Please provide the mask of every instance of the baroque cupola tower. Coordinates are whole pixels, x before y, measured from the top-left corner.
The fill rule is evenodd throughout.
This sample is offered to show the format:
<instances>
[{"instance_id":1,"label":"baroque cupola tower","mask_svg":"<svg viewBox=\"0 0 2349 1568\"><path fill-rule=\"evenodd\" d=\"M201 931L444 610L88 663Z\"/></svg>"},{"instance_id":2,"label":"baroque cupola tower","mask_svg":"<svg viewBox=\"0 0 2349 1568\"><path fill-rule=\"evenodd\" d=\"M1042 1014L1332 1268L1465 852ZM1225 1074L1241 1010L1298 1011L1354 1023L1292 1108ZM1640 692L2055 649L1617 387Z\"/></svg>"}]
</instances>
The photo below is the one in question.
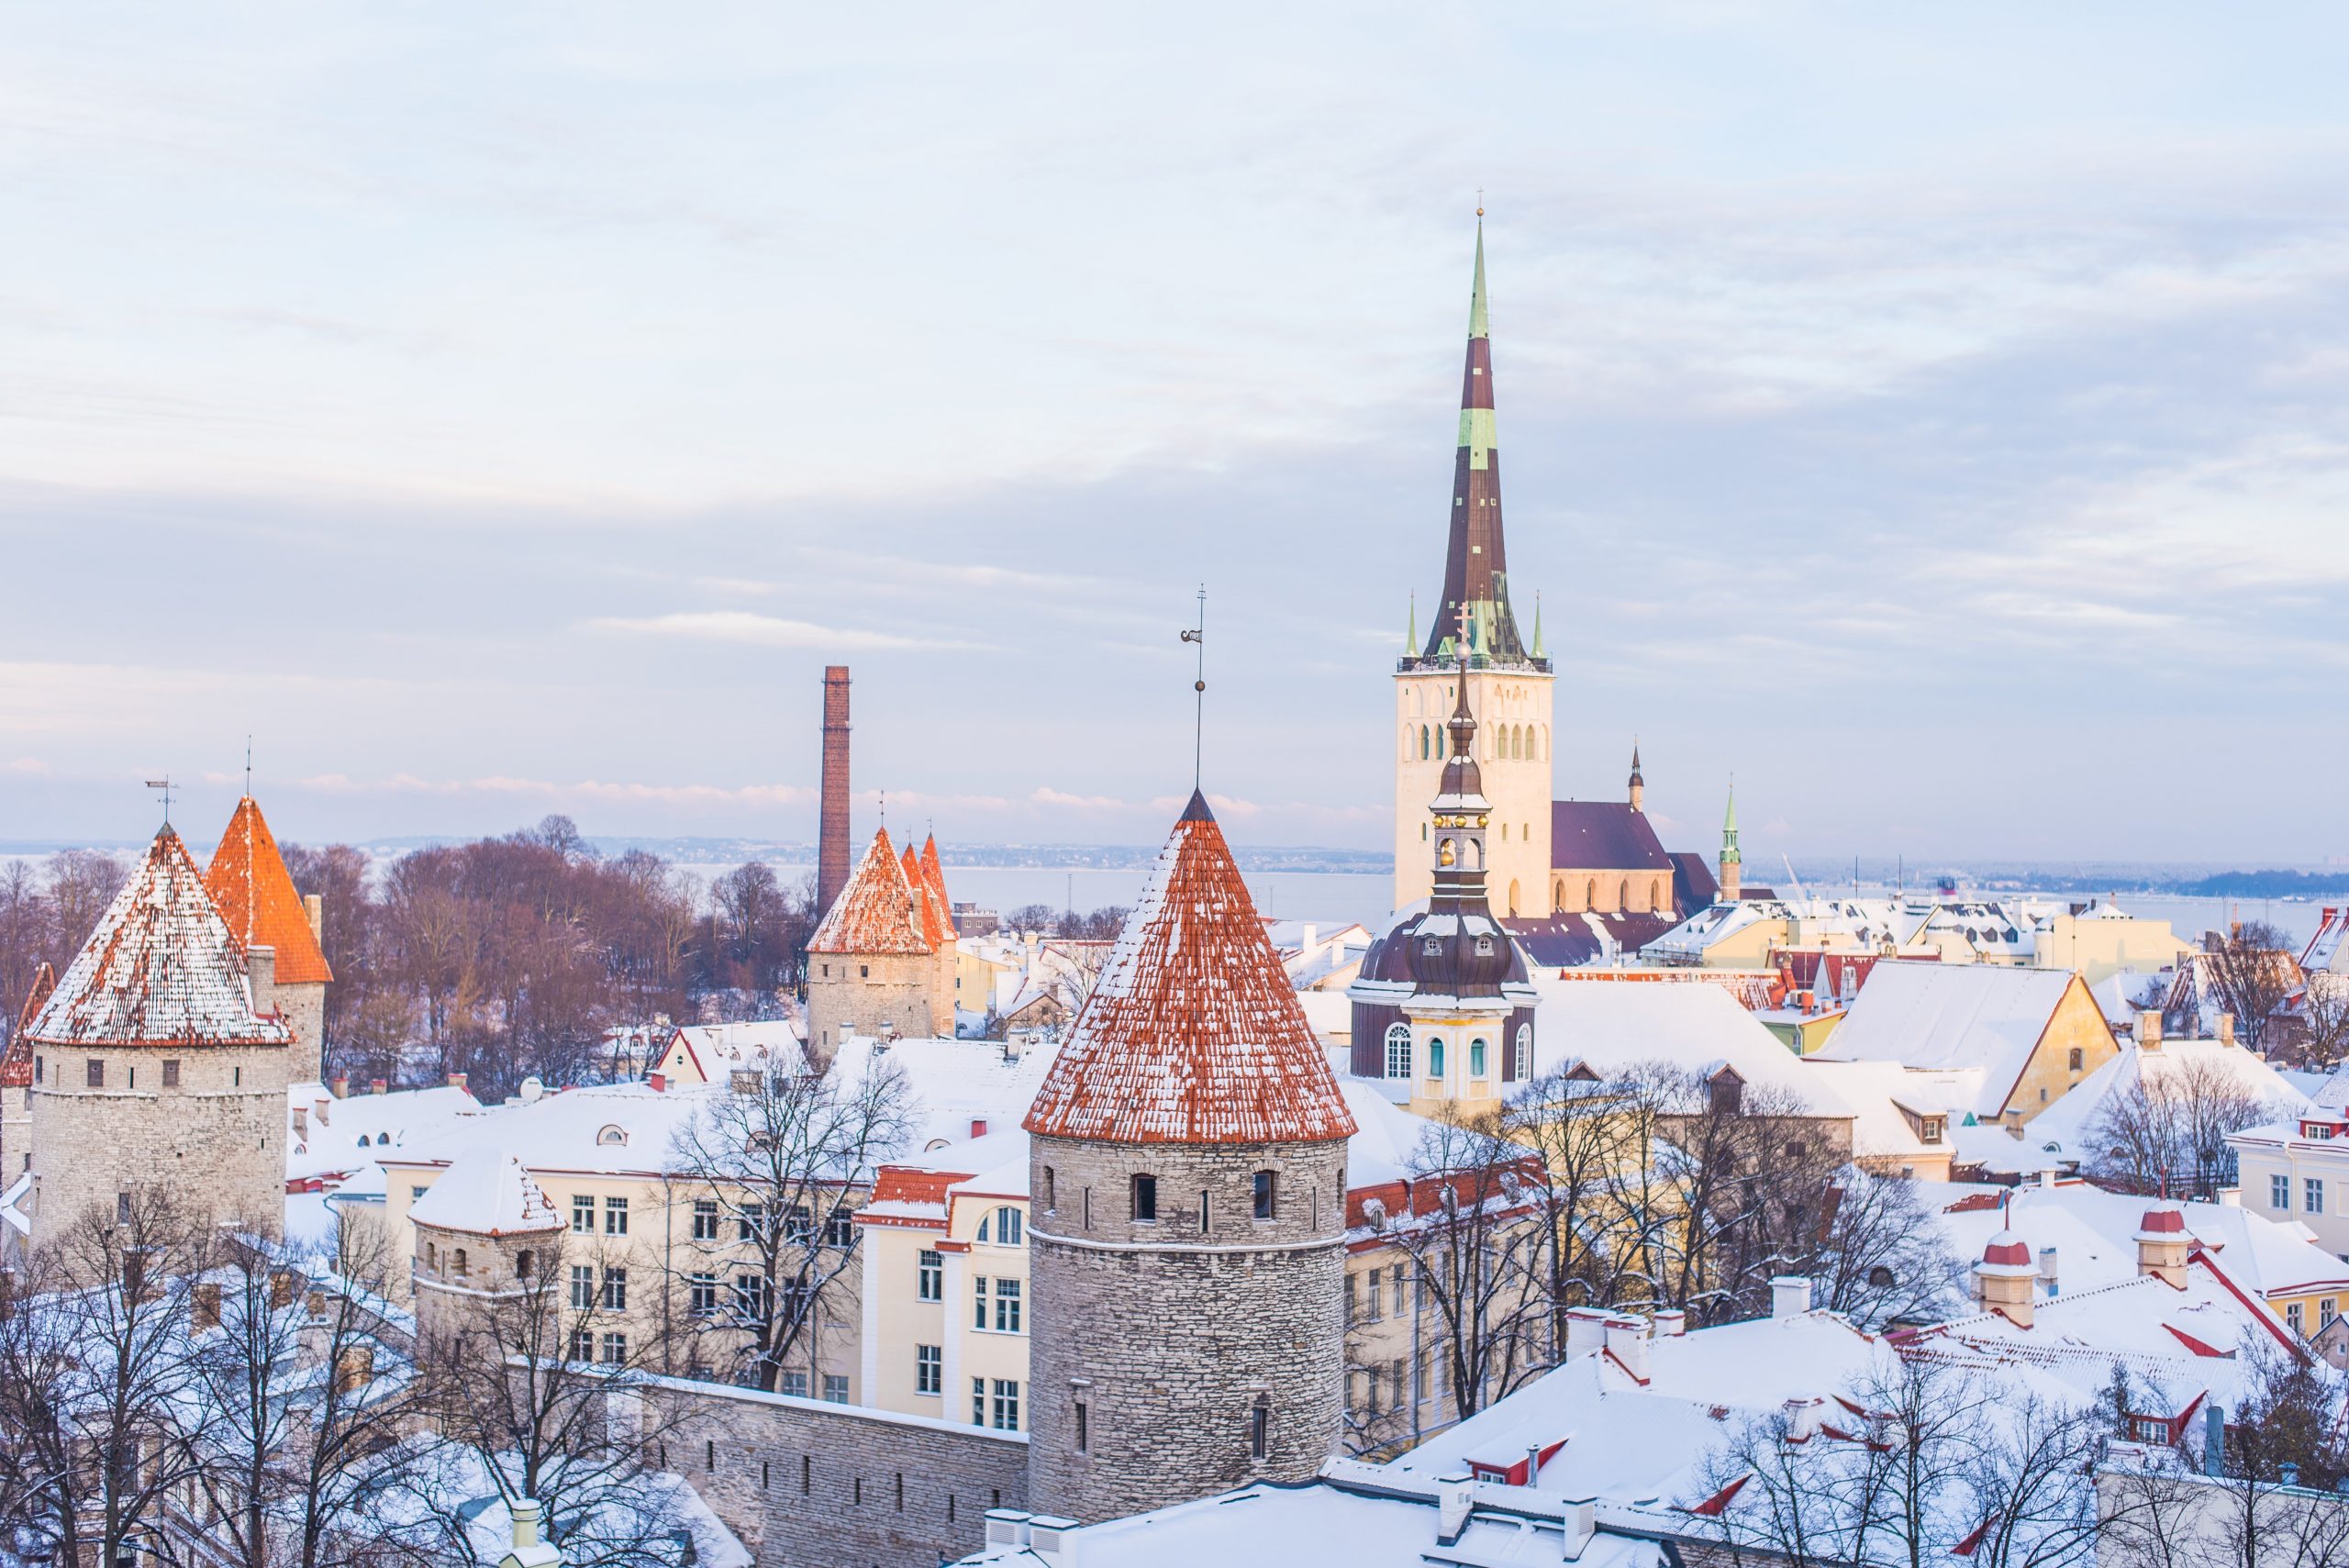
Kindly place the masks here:
<instances>
[{"instance_id":1,"label":"baroque cupola tower","mask_svg":"<svg viewBox=\"0 0 2349 1568\"><path fill-rule=\"evenodd\" d=\"M1353 1072L1408 1084L1411 1109L1431 1116L1452 1105L1471 1109L1503 1098L1510 1085L1532 1075L1534 991L1523 956L1490 909L1487 892L1494 813L1485 794L1465 671L1446 727L1449 751L1438 792L1428 808L1430 897L1425 910L1402 918L1373 945L1352 988Z\"/></svg>"},{"instance_id":2,"label":"baroque cupola tower","mask_svg":"<svg viewBox=\"0 0 2349 1568\"><path fill-rule=\"evenodd\" d=\"M1431 894L1431 830L1422 807L1436 789L1450 751L1446 718L1465 690L1484 720L1477 740L1493 820L1488 872L1492 901L1502 915L1533 917L1551 913L1552 676L1549 658L1523 641L1509 599L1501 502L1493 371L1480 209L1442 604L1425 644L1408 648L1396 666L1396 907L1402 908Z\"/></svg>"},{"instance_id":3,"label":"baroque cupola tower","mask_svg":"<svg viewBox=\"0 0 2349 1568\"><path fill-rule=\"evenodd\" d=\"M1253 906L1206 799L1195 791L1023 1124L1030 1135L1031 1362L1029 1507L1087 1522L1129 1515L1256 1482L1310 1479L1341 1437L1345 1152L1355 1124Z\"/></svg>"}]
</instances>

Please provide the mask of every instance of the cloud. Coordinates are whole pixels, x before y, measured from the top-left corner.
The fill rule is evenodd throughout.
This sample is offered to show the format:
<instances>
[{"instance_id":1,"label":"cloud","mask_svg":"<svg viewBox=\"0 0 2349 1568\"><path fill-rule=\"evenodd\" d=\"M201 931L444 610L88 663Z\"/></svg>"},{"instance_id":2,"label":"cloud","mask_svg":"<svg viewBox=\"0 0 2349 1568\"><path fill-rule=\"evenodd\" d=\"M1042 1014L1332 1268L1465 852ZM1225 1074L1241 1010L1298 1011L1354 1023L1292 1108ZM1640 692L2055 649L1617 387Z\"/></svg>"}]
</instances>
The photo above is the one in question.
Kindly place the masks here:
<instances>
[{"instance_id":1,"label":"cloud","mask_svg":"<svg viewBox=\"0 0 2349 1568\"><path fill-rule=\"evenodd\" d=\"M619 805L652 804L672 806L802 806L815 803L818 793L812 787L771 784L723 785L702 784L667 784L592 779L563 781L500 775L463 778L429 779L401 772L374 780L355 779L341 773L315 774L296 781L300 787L327 794L383 795L532 796Z\"/></svg>"},{"instance_id":2,"label":"cloud","mask_svg":"<svg viewBox=\"0 0 2349 1568\"><path fill-rule=\"evenodd\" d=\"M19 775L46 776L52 772L50 765L44 760L29 757L22 757L8 762L3 771Z\"/></svg>"},{"instance_id":3,"label":"cloud","mask_svg":"<svg viewBox=\"0 0 2349 1568\"><path fill-rule=\"evenodd\" d=\"M595 617L584 624L594 630L776 648L844 651L852 651L973 649L978 644L837 627L742 611L674 612L649 617Z\"/></svg>"}]
</instances>

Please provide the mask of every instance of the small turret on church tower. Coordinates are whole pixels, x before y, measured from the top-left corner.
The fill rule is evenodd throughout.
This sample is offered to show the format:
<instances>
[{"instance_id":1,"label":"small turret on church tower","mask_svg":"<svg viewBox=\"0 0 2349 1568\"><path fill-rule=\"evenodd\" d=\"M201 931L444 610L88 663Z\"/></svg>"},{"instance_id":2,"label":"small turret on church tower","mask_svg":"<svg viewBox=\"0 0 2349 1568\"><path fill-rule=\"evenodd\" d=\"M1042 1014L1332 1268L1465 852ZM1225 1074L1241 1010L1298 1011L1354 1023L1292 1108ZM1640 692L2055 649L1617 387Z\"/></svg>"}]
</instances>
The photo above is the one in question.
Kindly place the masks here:
<instances>
[{"instance_id":1,"label":"small turret on church tower","mask_svg":"<svg viewBox=\"0 0 2349 1568\"><path fill-rule=\"evenodd\" d=\"M1029 1113L1032 1318L1028 1507L1087 1521L1125 1516L1258 1482L1311 1479L1341 1437L1345 1158L1355 1124L1203 795L1194 793Z\"/></svg>"},{"instance_id":2,"label":"small turret on church tower","mask_svg":"<svg viewBox=\"0 0 2349 1568\"><path fill-rule=\"evenodd\" d=\"M1628 800L1632 812L1643 812L1644 784L1639 749L1635 740L1628 786Z\"/></svg>"},{"instance_id":3,"label":"small turret on church tower","mask_svg":"<svg viewBox=\"0 0 2349 1568\"><path fill-rule=\"evenodd\" d=\"M1733 783L1730 790L1723 830L1718 878L1720 902L1736 903L1741 896L1742 876L1742 853L1740 850Z\"/></svg>"}]
</instances>

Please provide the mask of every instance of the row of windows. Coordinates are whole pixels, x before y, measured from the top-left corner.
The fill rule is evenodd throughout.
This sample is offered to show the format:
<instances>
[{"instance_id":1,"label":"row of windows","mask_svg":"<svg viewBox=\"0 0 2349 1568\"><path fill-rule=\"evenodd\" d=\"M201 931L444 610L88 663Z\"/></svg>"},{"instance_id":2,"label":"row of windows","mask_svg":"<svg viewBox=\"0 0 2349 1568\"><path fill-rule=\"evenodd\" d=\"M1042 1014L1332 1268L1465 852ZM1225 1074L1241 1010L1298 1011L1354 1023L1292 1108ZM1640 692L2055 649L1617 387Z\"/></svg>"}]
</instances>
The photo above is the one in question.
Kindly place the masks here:
<instances>
[{"instance_id":1,"label":"row of windows","mask_svg":"<svg viewBox=\"0 0 2349 1568\"><path fill-rule=\"evenodd\" d=\"M1347 1317L1349 1322L1376 1322L1389 1311L1397 1318L1406 1316L1408 1310L1408 1276L1405 1266L1397 1264L1390 1268L1373 1268L1361 1274L1350 1274L1347 1278Z\"/></svg>"},{"instance_id":2,"label":"row of windows","mask_svg":"<svg viewBox=\"0 0 2349 1568\"><path fill-rule=\"evenodd\" d=\"M719 1240L724 1227L719 1205L716 1199L694 1199L691 1237L697 1241ZM805 1205L792 1205L785 1212L783 1240L791 1245L809 1245L815 1240L815 1224L810 1209ZM734 1216L737 1240L746 1242L761 1240L766 1229L766 1208L759 1203L738 1205ZM854 1228L852 1211L842 1206L832 1210L824 1219L824 1243L845 1248L854 1243ZM593 1198L573 1196L573 1230L582 1230L583 1210L586 1221L584 1229L593 1230ZM625 1218L618 1233L625 1234Z\"/></svg>"},{"instance_id":3,"label":"row of windows","mask_svg":"<svg viewBox=\"0 0 2349 1568\"><path fill-rule=\"evenodd\" d=\"M820 1381L821 1397L826 1402L844 1405L850 1402L849 1378L844 1374L823 1373ZM810 1393L809 1375L806 1370L785 1370L779 1375L779 1392L791 1396L808 1397Z\"/></svg>"},{"instance_id":4,"label":"row of windows","mask_svg":"<svg viewBox=\"0 0 2349 1568\"><path fill-rule=\"evenodd\" d=\"M1133 1223L1157 1223L1160 1219L1158 1183L1155 1174L1137 1173L1130 1179L1130 1216ZM1252 1174L1252 1218L1268 1221L1278 1218L1278 1173L1262 1169ZM1056 1174L1052 1166L1043 1169L1044 1206L1047 1213L1057 1212ZM1203 1233L1212 1229L1212 1199L1209 1192L1203 1190L1198 1195L1197 1225ZM1085 1190L1085 1228L1091 1229L1091 1189ZM1008 1216L1015 1229L1019 1218L1016 1209L997 1210L998 1215ZM980 1240L985 1240L984 1224Z\"/></svg>"},{"instance_id":5,"label":"row of windows","mask_svg":"<svg viewBox=\"0 0 2349 1568\"><path fill-rule=\"evenodd\" d=\"M85 1059L85 1087L105 1088L107 1081L106 1060L102 1058ZM176 1088L182 1084L182 1060L165 1059L161 1062L161 1087ZM46 1084L45 1056L36 1055L34 1081L37 1084ZM134 1062L127 1066L127 1086L135 1089L138 1085L138 1067ZM234 1066L232 1070L232 1083L239 1087L241 1084L241 1066Z\"/></svg>"},{"instance_id":6,"label":"row of windows","mask_svg":"<svg viewBox=\"0 0 2349 1568\"><path fill-rule=\"evenodd\" d=\"M1414 1040L1410 1025L1399 1022L1390 1025L1385 1035L1385 1069L1387 1079L1408 1080L1414 1076ZM1523 1023L1517 1029L1515 1052L1505 1052L1499 1065L1503 1083L1529 1077L1533 1047L1531 1025ZM1485 1079L1491 1066L1490 1049L1486 1039L1472 1038L1467 1048L1467 1077L1472 1080ZM1439 1036L1427 1041L1425 1076L1439 1080L1447 1074L1447 1043Z\"/></svg>"},{"instance_id":7,"label":"row of windows","mask_svg":"<svg viewBox=\"0 0 2349 1568\"><path fill-rule=\"evenodd\" d=\"M1614 908L1624 912L1638 913L1666 910L1670 906L1670 895L1664 879L1635 881L1625 877L1619 884ZM1598 878L1586 878L1581 909L1595 910L1601 908ZM1553 883L1553 906L1564 911L1568 908L1567 882L1560 880Z\"/></svg>"},{"instance_id":8,"label":"row of windows","mask_svg":"<svg viewBox=\"0 0 2349 1568\"><path fill-rule=\"evenodd\" d=\"M1547 750L1546 732L1540 727L1530 725L1504 725L1485 728L1488 759L1542 761ZM1411 725L1403 726L1404 752L1408 760L1415 742L1419 759L1425 761L1445 760L1450 754L1448 733L1442 725L1419 725L1415 735Z\"/></svg>"}]
</instances>

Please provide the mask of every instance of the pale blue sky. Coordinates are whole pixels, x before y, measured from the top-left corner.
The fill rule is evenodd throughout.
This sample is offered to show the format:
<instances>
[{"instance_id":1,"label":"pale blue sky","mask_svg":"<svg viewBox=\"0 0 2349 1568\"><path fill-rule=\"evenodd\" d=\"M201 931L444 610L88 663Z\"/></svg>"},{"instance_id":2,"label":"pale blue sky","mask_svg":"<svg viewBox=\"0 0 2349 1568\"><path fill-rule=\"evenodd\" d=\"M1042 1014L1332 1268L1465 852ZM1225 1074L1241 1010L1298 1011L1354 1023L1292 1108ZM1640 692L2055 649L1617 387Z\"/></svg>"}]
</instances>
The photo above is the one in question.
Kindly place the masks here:
<instances>
[{"instance_id":1,"label":"pale blue sky","mask_svg":"<svg viewBox=\"0 0 2349 1568\"><path fill-rule=\"evenodd\" d=\"M1557 6L1119 7L10 6L0 62L0 839L137 838L153 817L139 778L166 767L195 781L190 820L224 817L248 728L266 803L287 838L501 829L562 808L597 833L811 834L818 667L842 657L856 669L858 777L957 840L1155 840L1189 779L1188 669L1174 634L1203 576L1212 595L1208 780L1248 840L1376 845L1387 822L1386 674L1410 595L1439 585L1475 193L1486 190L1504 485L1520 615L1538 588L1557 662L1560 793L1614 793L1634 730L1675 844L1708 846L1733 769L1753 852L2304 860L2349 850L2340 810L2349 374L2349 19L2336 7L1646 4Z\"/></svg>"}]
</instances>

